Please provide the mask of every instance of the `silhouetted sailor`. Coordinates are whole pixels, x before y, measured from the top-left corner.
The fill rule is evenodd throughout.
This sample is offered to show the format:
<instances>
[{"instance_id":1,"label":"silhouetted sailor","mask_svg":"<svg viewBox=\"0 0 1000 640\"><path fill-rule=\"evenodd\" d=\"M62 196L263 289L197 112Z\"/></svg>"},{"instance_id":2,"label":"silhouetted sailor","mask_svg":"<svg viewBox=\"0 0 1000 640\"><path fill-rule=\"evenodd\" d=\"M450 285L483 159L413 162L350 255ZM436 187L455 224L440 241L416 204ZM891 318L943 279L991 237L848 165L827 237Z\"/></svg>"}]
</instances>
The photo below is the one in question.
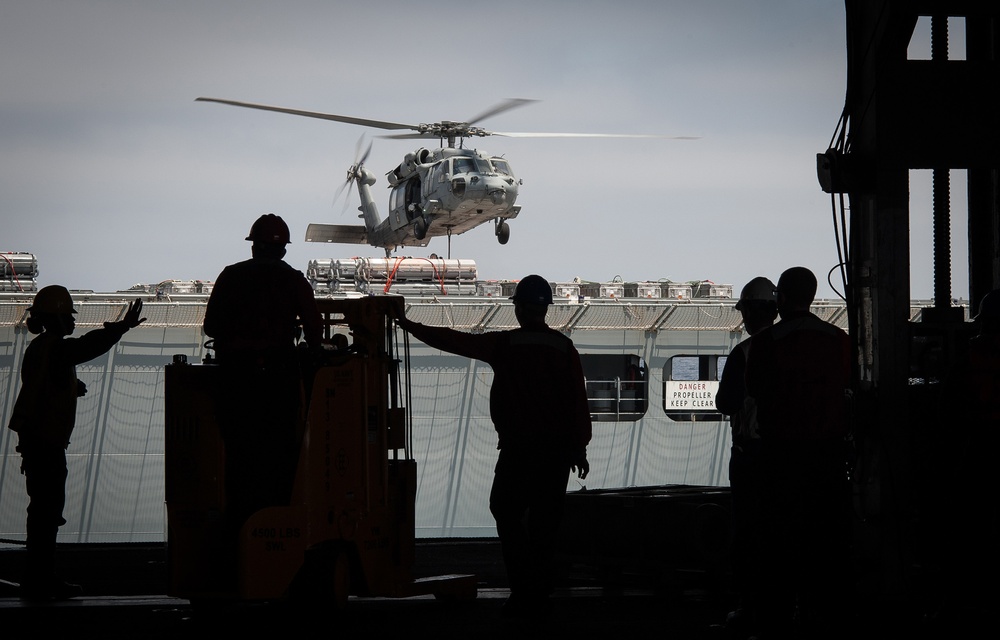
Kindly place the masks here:
<instances>
[{"instance_id":1,"label":"silhouetted sailor","mask_svg":"<svg viewBox=\"0 0 1000 640\"><path fill-rule=\"evenodd\" d=\"M568 337L546 325L546 312L552 301L552 289L544 278L533 274L519 281L512 299L520 329L474 334L444 328L426 326L401 318L400 325L429 346L489 363L495 373L490 396L490 412L498 437L499 454L489 504L496 523L512 595L503 608L506 615L533 615L546 612L552 585L551 566L555 533L561 519L569 472L576 471L581 479L590 471L585 451L591 437L591 422L579 353Z\"/></svg>"},{"instance_id":2,"label":"silhouetted sailor","mask_svg":"<svg viewBox=\"0 0 1000 640\"><path fill-rule=\"evenodd\" d=\"M227 510L236 524L264 506L286 504L290 498L300 438L301 380L296 343L302 333L309 347L319 348L322 332L322 320L310 284L302 274L283 261L290 238L288 226L278 215L265 214L255 221L246 240L252 241L252 258L225 268L216 280L206 310L203 330L213 339L218 363L224 369L220 424L226 448Z\"/></svg>"},{"instance_id":3,"label":"silhouetted sailor","mask_svg":"<svg viewBox=\"0 0 1000 640\"><path fill-rule=\"evenodd\" d=\"M727 626L738 628L753 624L759 590L756 584L759 573L761 510L761 458L755 399L747 395L745 379L747 357L752 347L752 337L773 324L777 317L776 288L773 282L765 277L756 277L745 285L735 306L742 316L745 330L751 337L737 345L727 357L715 400L717 409L729 417L732 433L732 443L729 473L733 519L733 565L735 584L740 597L739 608L728 616Z\"/></svg>"},{"instance_id":4,"label":"silhouetted sailor","mask_svg":"<svg viewBox=\"0 0 1000 640\"><path fill-rule=\"evenodd\" d=\"M304 340L312 347L318 346L322 335L322 322L310 284L302 274L283 261L290 238L289 229L281 217L266 213L255 221L246 240L252 241L251 259L226 267L216 280L206 310L203 330L214 339L214 348L220 363L261 364L272 366L276 363L293 361L296 341L304 331Z\"/></svg>"},{"instance_id":5,"label":"silhouetted sailor","mask_svg":"<svg viewBox=\"0 0 1000 640\"><path fill-rule=\"evenodd\" d=\"M92 360L111 349L127 331L146 320L141 318L142 300L133 300L121 321L104 323L103 328L93 330L78 338L69 338L75 329L73 302L67 289L58 285L50 285L38 291L29 310L27 325L30 332L39 335L27 346L21 368L22 385L15 404L9 427L18 433L17 450L22 456L21 472L24 476L28 495L26 564L21 589L23 598L49 600L73 597L83 592L79 586L65 582L56 572L54 558L58 528L64 524L65 486L68 473L66 453L75 424L77 399L86 393L86 388L76 375L76 365Z\"/></svg>"},{"instance_id":6,"label":"silhouetted sailor","mask_svg":"<svg viewBox=\"0 0 1000 640\"><path fill-rule=\"evenodd\" d=\"M815 276L806 268L794 267L781 274L777 286L777 307L782 320L753 336L747 360L746 383L748 395L755 398L765 481L761 495L766 523L763 596L764 614L769 624L787 624L798 606L798 615L823 626L836 623L843 612L836 610L846 596L850 511L850 500L845 437L849 434L850 341L844 330L820 319L810 311L817 287Z\"/></svg>"}]
</instances>

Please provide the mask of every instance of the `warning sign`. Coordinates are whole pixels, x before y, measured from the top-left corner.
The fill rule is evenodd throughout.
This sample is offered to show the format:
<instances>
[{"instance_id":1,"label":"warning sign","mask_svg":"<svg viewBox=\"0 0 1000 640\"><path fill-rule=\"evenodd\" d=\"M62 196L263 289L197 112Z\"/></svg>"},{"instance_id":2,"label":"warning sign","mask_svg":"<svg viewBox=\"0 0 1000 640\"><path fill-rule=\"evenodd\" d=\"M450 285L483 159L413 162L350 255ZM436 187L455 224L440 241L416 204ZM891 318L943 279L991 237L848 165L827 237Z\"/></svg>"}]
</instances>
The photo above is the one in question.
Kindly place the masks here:
<instances>
[{"instance_id":1,"label":"warning sign","mask_svg":"<svg viewBox=\"0 0 1000 640\"><path fill-rule=\"evenodd\" d=\"M715 398L719 385L719 381L666 381L664 401L666 410L675 410L697 412L716 412Z\"/></svg>"}]
</instances>

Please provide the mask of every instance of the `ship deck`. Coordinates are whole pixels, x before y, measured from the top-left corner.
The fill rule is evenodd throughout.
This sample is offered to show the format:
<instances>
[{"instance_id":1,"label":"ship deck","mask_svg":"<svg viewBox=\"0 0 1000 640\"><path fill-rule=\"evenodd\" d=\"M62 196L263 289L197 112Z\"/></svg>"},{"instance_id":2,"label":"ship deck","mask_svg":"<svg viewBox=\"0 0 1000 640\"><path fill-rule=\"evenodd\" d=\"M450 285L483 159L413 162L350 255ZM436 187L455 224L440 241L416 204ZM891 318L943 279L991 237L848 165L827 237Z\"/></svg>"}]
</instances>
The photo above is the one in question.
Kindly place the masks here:
<instances>
[{"instance_id":1,"label":"ship deck","mask_svg":"<svg viewBox=\"0 0 1000 640\"><path fill-rule=\"evenodd\" d=\"M270 603L244 603L206 608L193 606L190 601L165 596L166 550L157 546L76 546L60 550L66 573L85 582L87 595L70 601L39 605L17 599L11 583L0 581L0 617L7 629L29 629L44 636L49 631L78 638L174 638L194 635L246 633L256 637L318 632L333 635L363 633L367 637L505 638L517 633L545 633L554 637L655 637L720 639L732 637L722 624L736 597L729 590L705 588L703 576L692 575L688 581L665 588L623 576L613 585L595 583L585 576L571 577L555 591L551 615L540 621L503 618L501 608L507 593L496 540L425 540L417 543L417 571L475 573L478 581L477 598L464 601L438 600L429 595L402 599L351 597L343 611L333 611L329 607ZM854 610L843 612L847 635L825 635L812 628L792 637L917 638L957 637L978 627L989 611L966 609L943 615L909 604L860 601ZM0 566L5 576L18 551L0 551Z\"/></svg>"}]
</instances>

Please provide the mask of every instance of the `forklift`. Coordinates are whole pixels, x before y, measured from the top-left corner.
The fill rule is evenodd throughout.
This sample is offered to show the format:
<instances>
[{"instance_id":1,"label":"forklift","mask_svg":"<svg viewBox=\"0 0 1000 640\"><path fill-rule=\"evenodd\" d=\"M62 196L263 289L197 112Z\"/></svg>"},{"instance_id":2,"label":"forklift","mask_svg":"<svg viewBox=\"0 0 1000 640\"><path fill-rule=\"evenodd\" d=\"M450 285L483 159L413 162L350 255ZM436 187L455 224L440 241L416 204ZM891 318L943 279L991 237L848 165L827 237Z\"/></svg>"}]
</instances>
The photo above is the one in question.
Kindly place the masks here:
<instances>
[{"instance_id":1,"label":"forklift","mask_svg":"<svg viewBox=\"0 0 1000 640\"><path fill-rule=\"evenodd\" d=\"M321 600L345 607L349 596L405 597L431 594L438 598L471 599L476 597L475 575L451 575L414 579L416 463L411 455L410 428L402 401L408 397L408 377L401 376L400 361L395 355L394 319L404 313L402 296L316 300L324 319L324 349L303 351L300 359L303 405L299 427L301 438L290 503L259 509L235 527L227 516L226 455L219 419L227 410L222 387L225 370L208 357L200 364L189 364L180 356L165 367L165 488L167 515L168 594L196 602L228 601Z\"/></svg>"}]
</instances>

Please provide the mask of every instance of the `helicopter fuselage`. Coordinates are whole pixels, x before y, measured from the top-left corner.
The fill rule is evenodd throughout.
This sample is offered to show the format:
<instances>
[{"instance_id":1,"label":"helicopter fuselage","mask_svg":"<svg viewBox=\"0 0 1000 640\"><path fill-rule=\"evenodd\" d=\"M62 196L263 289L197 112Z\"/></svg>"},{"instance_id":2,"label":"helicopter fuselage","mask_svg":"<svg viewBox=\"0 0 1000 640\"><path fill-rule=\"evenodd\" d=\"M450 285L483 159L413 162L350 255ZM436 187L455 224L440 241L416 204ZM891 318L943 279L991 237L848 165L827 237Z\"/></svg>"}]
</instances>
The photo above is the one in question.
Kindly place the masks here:
<instances>
[{"instance_id":1,"label":"helicopter fuselage","mask_svg":"<svg viewBox=\"0 0 1000 640\"><path fill-rule=\"evenodd\" d=\"M357 184L361 204L359 210L365 226L310 224L305 239L311 242L342 242L365 243L383 248L388 252L401 246L426 246L432 237L457 235L490 221L495 222L495 233L500 243L505 244L509 236L509 228L505 221L518 215L521 206L515 204L521 182L514 175L508 162L503 158L464 148L444 147L432 150L422 148L406 155L400 164L386 175L390 191L388 215L382 220L370 188L377 182L374 174L360 164L352 166L348 173L349 179Z\"/></svg>"},{"instance_id":2,"label":"helicopter fuselage","mask_svg":"<svg viewBox=\"0 0 1000 640\"><path fill-rule=\"evenodd\" d=\"M390 227L397 232L408 233L418 217L422 217L427 225L426 236L437 236L462 233L487 221L515 217L520 209L515 203L520 182L513 174L507 161L502 158L489 156L476 150L446 147L432 150L422 149L407 155L397 168L386 174L390 189L388 220Z\"/></svg>"}]
</instances>

